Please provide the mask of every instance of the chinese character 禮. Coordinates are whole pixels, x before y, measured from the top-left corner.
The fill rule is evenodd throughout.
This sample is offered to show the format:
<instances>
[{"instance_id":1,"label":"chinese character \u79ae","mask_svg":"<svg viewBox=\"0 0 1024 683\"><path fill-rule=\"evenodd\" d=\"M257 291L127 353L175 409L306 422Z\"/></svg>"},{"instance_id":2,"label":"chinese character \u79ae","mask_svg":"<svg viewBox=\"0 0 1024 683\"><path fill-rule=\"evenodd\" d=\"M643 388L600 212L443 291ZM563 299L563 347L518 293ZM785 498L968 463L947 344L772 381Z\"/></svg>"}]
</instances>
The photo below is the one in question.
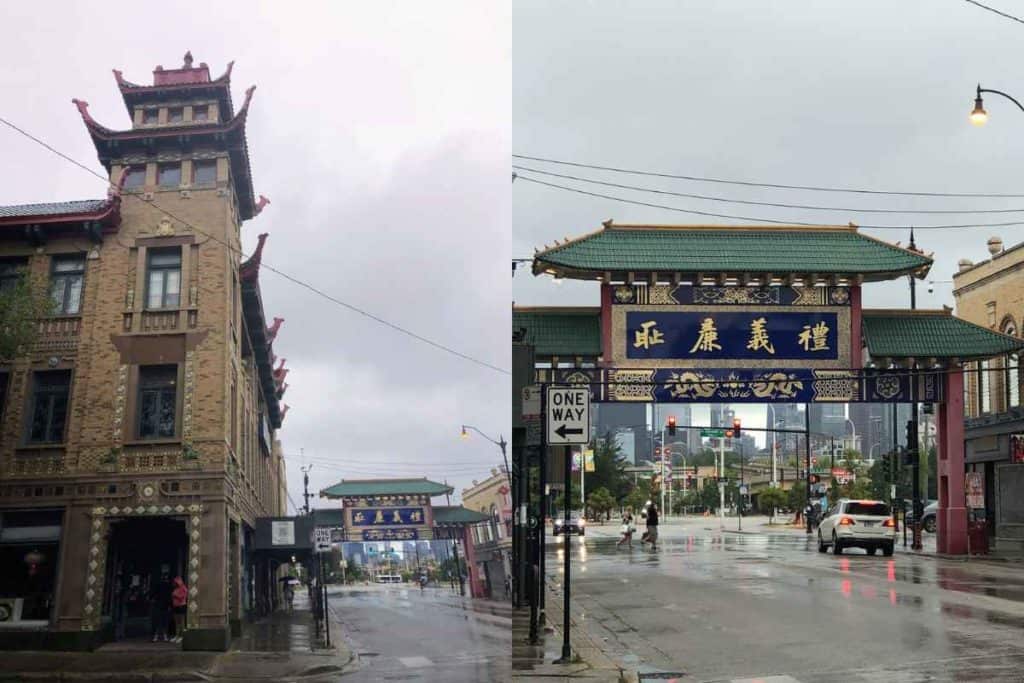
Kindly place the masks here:
<instances>
[{"instance_id":1,"label":"chinese character \u79ae","mask_svg":"<svg viewBox=\"0 0 1024 683\"><path fill-rule=\"evenodd\" d=\"M798 336L798 341L805 351L815 352L829 350L828 341L829 328L824 321L820 321L813 326L809 325L804 325L803 330Z\"/></svg>"},{"instance_id":2,"label":"chinese character \u79ae","mask_svg":"<svg viewBox=\"0 0 1024 683\"><path fill-rule=\"evenodd\" d=\"M747 345L747 349L754 351L761 349L765 350L771 354L775 353L774 348L770 341L766 327L766 320L763 316L752 321L750 326L751 330L751 334L750 339Z\"/></svg>"},{"instance_id":3,"label":"chinese character \u79ae","mask_svg":"<svg viewBox=\"0 0 1024 683\"><path fill-rule=\"evenodd\" d=\"M663 333L656 329L657 321L647 321L640 325L641 329L635 331L635 336L634 347L648 349L653 345L664 343Z\"/></svg>"},{"instance_id":4,"label":"chinese character \u79ae","mask_svg":"<svg viewBox=\"0 0 1024 683\"><path fill-rule=\"evenodd\" d=\"M702 320L698 338L694 346L690 349L690 353L701 351L708 351L721 350L722 347L716 343L718 339L718 333L713 319L709 317Z\"/></svg>"}]
</instances>

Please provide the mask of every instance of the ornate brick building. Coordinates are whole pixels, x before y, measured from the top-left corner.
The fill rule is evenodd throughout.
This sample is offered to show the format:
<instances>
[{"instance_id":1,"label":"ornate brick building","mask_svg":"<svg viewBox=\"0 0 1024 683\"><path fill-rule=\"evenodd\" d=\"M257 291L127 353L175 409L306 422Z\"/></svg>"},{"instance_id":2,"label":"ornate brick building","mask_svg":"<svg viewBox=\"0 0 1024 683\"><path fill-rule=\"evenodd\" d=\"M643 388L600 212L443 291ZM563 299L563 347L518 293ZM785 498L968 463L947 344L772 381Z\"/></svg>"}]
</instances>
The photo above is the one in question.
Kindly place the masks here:
<instances>
[{"instance_id":1,"label":"ornate brick building","mask_svg":"<svg viewBox=\"0 0 1024 683\"><path fill-rule=\"evenodd\" d=\"M486 516L486 522L476 524L473 529L475 557L474 577L480 584L484 593L489 597L497 599L503 597L506 577L511 576L512 526L512 506L510 482L507 472L502 468L492 470L491 476L462 491L463 505L470 510L478 511Z\"/></svg>"},{"instance_id":2,"label":"ornate brick building","mask_svg":"<svg viewBox=\"0 0 1024 683\"><path fill-rule=\"evenodd\" d=\"M253 88L236 111L231 95L230 68L218 79L188 54L181 69L155 68L152 85L136 85L113 72L132 123L129 130L112 130L92 119L86 102L74 100L112 186L105 200L0 207L0 268L4 279L24 273L47 286L58 310L40 323L38 342L21 356L0 364L0 575L0 617L9 622L0 632L0 647L92 648L113 636L114 620L124 623L127 637L147 632L146 591L161 575L182 576L190 587L185 649L225 649L248 611L259 608L273 584L267 567L258 572L250 554L256 517L285 514L284 466L275 439L283 418L284 360L276 368L273 344L282 320L265 321L259 285L259 266L265 233L252 257L241 262L240 230L267 202L254 195L245 129Z\"/></svg>"}]
</instances>

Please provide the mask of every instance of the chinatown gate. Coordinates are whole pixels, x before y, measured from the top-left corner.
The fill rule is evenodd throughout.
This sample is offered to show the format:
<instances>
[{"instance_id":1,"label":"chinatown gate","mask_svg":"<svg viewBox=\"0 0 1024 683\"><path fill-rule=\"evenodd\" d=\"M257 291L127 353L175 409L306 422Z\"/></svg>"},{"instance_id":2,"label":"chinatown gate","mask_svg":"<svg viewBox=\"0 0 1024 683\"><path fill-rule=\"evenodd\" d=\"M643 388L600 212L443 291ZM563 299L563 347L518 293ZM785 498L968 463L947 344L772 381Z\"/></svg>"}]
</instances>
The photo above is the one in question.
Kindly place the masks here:
<instances>
[{"instance_id":1,"label":"chinatown gate","mask_svg":"<svg viewBox=\"0 0 1024 683\"><path fill-rule=\"evenodd\" d=\"M967 518L964 476L964 362L1010 353L1024 346L1023 342L953 317L950 310L871 310L862 308L862 284L890 281L901 290L900 277L924 278L933 263L930 256L859 233L856 226L674 226L618 225L609 220L598 231L537 251L533 260L533 274L601 282L599 308L514 308L513 329L534 348L536 380L539 384L589 385L593 402L722 403L934 403L937 420L938 474L937 551L952 554L967 553Z\"/></svg>"}]
</instances>

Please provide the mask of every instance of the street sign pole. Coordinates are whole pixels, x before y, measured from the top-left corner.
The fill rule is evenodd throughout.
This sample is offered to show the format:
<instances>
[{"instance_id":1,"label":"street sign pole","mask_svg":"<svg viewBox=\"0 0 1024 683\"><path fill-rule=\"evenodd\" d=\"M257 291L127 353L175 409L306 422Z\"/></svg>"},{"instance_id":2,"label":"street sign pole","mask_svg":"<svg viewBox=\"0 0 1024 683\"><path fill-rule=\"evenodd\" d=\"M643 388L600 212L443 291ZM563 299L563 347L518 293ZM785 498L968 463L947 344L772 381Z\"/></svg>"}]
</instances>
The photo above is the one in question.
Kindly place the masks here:
<instances>
[{"instance_id":1,"label":"street sign pole","mask_svg":"<svg viewBox=\"0 0 1024 683\"><path fill-rule=\"evenodd\" d=\"M564 548L563 553L564 563L563 602L563 640L561 657L558 662L564 664L571 664L571 646L570 641L571 615L570 611L571 587L571 543L572 535L569 531L570 527L570 517L572 482L571 467L572 463L568 447L566 450L564 461L564 478L565 484L563 510L564 521L562 536Z\"/></svg>"}]
</instances>

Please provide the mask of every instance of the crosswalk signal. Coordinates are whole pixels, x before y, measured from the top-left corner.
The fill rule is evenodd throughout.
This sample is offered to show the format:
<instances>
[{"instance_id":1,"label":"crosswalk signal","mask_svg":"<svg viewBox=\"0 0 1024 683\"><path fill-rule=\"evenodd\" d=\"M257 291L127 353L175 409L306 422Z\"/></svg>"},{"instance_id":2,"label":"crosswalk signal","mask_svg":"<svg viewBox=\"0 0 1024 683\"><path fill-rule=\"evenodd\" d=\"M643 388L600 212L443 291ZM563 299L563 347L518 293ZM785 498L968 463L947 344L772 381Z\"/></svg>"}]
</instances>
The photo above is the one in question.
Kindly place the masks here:
<instances>
[{"instance_id":1,"label":"crosswalk signal","mask_svg":"<svg viewBox=\"0 0 1024 683\"><path fill-rule=\"evenodd\" d=\"M673 414L667 417L667 425L668 433L671 437L676 435L676 425L677 427L676 418Z\"/></svg>"},{"instance_id":2,"label":"crosswalk signal","mask_svg":"<svg viewBox=\"0 0 1024 683\"><path fill-rule=\"evenodd\" d=\"M740 418L733 418L733 424L732 433L735 438L740 438L741 432L741 422Z\"/></svg>"}]
</instances>

